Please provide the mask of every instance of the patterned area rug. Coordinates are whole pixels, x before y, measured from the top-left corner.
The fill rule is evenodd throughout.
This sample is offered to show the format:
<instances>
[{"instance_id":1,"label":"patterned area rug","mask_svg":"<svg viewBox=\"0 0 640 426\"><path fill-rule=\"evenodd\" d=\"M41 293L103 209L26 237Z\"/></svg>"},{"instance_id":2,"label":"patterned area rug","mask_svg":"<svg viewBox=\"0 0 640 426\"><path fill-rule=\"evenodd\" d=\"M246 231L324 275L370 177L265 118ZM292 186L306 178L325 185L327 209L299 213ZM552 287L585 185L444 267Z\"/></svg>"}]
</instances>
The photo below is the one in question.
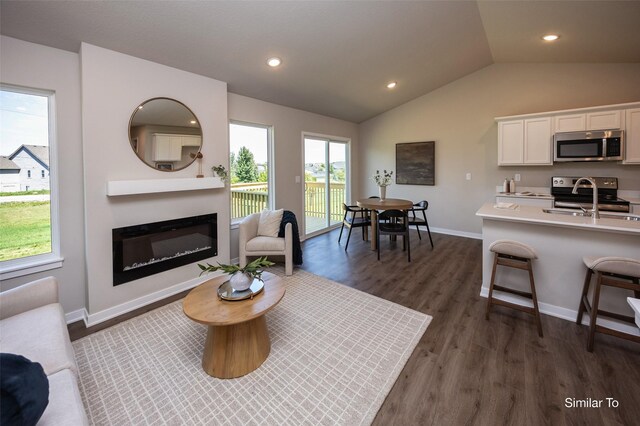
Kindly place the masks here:
<instances>
[{"instance_id":1,"label":"patterned area rug","mask_svg":"<svg viewBox=\"0 0 640 426\"><path fill-rule=\"evenodd\" d=\"M429 316L300 270L290 277L284 277L281 269L273 268L269 270L283 277L287 287L285 297L267 316L272 346L270 355L259 369L241 378L224 380L211 377L202 370L201 363L206 327L191 321L182 313L182 301L178 301L79 340L73 343L80 372L80 389L90 422L96 425L209 425L220 424L243 425L319 425L354 425L371 423L406 362L431 320Z\"/></svg>"}]
</instances>

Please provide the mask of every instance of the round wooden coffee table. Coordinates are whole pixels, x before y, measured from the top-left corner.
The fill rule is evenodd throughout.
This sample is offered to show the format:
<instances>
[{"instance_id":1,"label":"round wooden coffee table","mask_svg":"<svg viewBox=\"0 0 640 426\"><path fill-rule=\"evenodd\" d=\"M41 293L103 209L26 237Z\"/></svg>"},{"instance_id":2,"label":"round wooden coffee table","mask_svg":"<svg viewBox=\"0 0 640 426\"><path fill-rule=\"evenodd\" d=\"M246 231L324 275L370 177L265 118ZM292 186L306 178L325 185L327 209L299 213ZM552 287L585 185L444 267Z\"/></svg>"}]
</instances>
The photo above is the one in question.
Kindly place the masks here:
<instances>
[{"instance_id":1,"label":"round wooden coffee table","mask_svg":"<svg viewBox=\"0 0 640 426\"><path fill-rule=\"evenodd\" d=\"M267 312L280 302L285 293L284 282L276 275L266 272L262 275L265 285L264 290L252 299L235 301L219 300L217 294L218 287L229 278L226 275L212 279L193 289L183 300L183 311L191 320L208 326L206 341L204 347L202 366L206 373L217 378L233 378L245 375L258 368L268 357L270 350L270 341L265 316Z\"/></svg>"}]
</instances>

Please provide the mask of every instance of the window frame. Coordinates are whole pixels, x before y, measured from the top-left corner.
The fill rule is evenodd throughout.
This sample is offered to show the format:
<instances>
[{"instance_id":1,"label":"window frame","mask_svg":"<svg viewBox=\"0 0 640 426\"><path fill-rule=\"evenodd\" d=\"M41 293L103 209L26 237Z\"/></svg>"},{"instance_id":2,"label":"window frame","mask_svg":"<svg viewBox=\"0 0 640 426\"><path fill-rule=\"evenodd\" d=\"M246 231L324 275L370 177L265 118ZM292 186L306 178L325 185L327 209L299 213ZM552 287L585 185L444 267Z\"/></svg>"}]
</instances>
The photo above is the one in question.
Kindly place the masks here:
<instances>
[{"instance_id":1,"label":"window frame","mask_svg":"<svg viewBox=\"0 0 640 426\"><path fill-rule=\"evenodd\" d=\"M8 260L0 261L0 279L4 280L62 267L64 258L61 256L60 243L59 187L58 180L58 169L56 112L55 91L39 89L0 83L0 90L13 92L28 95L47 97L48 117L49 165L50 214L51 230L51 252Z\"/></svg>"},{"instance_id":2,"label":"window frame","mask_svg":"<svg viewBox=\"0 0 640 426\"><path fill-rule=\"evenodd\" d=\"M229 120L229 139L228 143L229 149L229 155L228 159L229 163L229 174L230 172L231 138L231 125L237 125L265 129L267 132L267 156L268 166L267 183L268 187L267 202L267 209L271 210L275 209L275 172L274 151L273 147L274 143L274 129L273 125L237 120ZM233 229L237 228L239 224L246 216L242 217L236 218L231 218L231 228ZM230 206L231 208L231 183L228 184L230 189L229 194ZM230 207L230 216L232 216L232 212Z\"/></svg>"}]
</instances>

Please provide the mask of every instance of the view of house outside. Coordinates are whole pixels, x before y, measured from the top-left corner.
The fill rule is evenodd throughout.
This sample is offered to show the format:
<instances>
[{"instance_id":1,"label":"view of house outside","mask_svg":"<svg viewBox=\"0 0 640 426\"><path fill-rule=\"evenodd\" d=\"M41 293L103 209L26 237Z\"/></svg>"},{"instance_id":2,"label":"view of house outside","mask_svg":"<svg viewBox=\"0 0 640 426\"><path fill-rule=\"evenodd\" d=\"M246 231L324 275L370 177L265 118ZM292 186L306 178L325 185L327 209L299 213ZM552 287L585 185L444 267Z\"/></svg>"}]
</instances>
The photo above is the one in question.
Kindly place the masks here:
<instances>
[{"instance_id":1,"label":"view of house outside","mask_svg":"<svg viewBox=\"0 0 640 426\"><path fill-rule=\"evenodd\" d=\"M2 89L0 93L0 261L4 261L51 252L51 215L50 210L48 97Z\"/></svg>"}]
</instances>

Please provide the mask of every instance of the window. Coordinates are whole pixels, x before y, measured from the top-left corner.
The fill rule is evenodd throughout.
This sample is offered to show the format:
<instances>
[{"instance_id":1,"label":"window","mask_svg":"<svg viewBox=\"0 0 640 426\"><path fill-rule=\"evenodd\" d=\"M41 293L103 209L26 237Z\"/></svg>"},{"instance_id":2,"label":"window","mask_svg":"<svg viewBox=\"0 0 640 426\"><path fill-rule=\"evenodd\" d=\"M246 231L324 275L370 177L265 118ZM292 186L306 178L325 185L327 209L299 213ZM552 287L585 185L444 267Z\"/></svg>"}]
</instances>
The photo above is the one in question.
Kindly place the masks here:
<instances>
[{"instance_id":1,"label":"window","mask_svg":"<svg viewBox=\"0 0 640 426\"><path fill-rule=\"evenodd\" d=\"M305 235L309 236L328 231L342 222L344 214L342 204L347 203L350 198L349 190L350 186L349 179L349 140L308 134L303 136L305 178L304 197L305 225Z\"/></svg>"},{"instance_id":2,"label":"window","mask_svg":"<svg viewBox=\"0 0 640 426\"><path fill-rule=\"evenodd\" d=\"M41 178L45 178L45 171L43 170L41 170Z\"/></svg>"},{"instance_id":3,"label":"window","mask_svg":"<svg viewBox=\"0 0 640 426\"><path fill-rule=\"evenodd\" d=\"M230 126L230 169L231 191L231 215L233 222L250 214L273 208L272 190L273 172L271 157L272 131L271 127L256 124L232 122Z\"/></svg>"},{"instance_id":4,"label":"window","mask_svg":"<svg viewBox=\"0 0 640 426\"><path fill-rule=\"evenodd\" d=\"M54 96L52 92L1 85L0 90L0 153L3 167L0 174L0 271L4 279L61 266L57 220L57 198L55 180ZM41 169L41 179L31 181L33 170ZM2 202L3 197L13 195L11 202ZM45 177L45 170L50 173Z\"/></svg>"}]
</instances>

